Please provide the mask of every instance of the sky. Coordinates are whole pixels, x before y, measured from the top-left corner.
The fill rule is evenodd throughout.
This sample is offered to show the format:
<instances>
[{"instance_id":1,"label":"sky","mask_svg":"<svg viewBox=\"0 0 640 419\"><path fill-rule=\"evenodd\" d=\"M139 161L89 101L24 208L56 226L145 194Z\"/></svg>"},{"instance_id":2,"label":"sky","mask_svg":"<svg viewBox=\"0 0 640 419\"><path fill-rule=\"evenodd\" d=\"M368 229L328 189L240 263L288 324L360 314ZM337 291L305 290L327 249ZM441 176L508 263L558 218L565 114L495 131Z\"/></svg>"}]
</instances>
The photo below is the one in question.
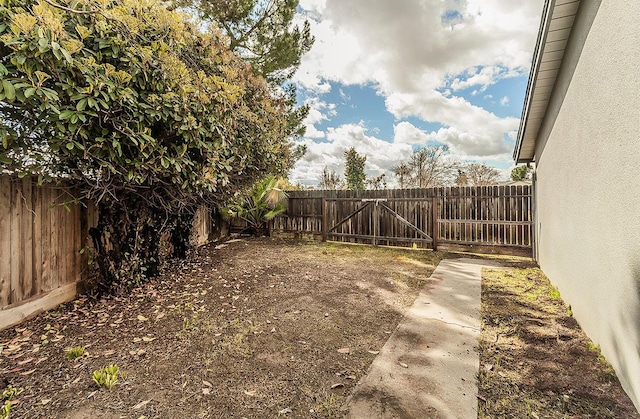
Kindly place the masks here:
<instances>
[{"instance_id":1,"label":"sky","mask_svg":"<svg viewBox=\"0 0 640 419\"><path fill-rule=\"evenodd\" d=\"M432 145L447 145L451 157L464 161L484 163L499 169L505 181L514 165L512 157L544 0L300 0L298 19L310 21L315 42L310 52L305 55L293 80L298 90L298 102L308 104L311 110L305 121L306 133L298 142L307 146L307 152L290 173L290 182L317 187L324 167L344 177L344 152L351 147L366 158L366 176L373 177L385 173L389 187L396 185L391 168L409 159L415 149Z\"/></svg>"}]
</instances>

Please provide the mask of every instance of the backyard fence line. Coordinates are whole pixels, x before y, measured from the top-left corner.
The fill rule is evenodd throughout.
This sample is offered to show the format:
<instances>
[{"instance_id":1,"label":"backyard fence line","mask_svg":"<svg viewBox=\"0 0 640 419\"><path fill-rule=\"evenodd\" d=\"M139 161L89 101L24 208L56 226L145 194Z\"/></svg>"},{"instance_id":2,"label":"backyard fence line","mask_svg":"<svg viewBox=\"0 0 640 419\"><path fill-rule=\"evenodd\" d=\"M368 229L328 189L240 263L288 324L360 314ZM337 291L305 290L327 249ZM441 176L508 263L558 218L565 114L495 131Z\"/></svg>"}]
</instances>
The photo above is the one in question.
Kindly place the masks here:
<instances>
[{"instance_id":1,"label":"backyard fence line","mask_svg":"<svg viewBox=\"0 0 640 419\"><path fill-rule=\"evenodd\" d=\"M531 185L502 185L504 186L446 187L422 189L310 191L290 191L286 213L274 219L271 224L273 234L292 234L340 241L395 245L417 245L435 247L442 244L513 247L531 249L533 241L533 205Z\"/></svg>"},{"instance_id":2,"label":"backyard fence line","mask_svg":"<svg viewBox=\"0 0 640 419\"><path fill-rule=\"evenodd\" d=\"M429 247L445 244L496 246L530 249L533 241L533 210L530 186L496 186L492 187L412 189L369 191L290 191L287 213L272 220L270 227L274 235L287 234L348 242ZM89 252L80 251L90 246L88 230L98 224L98 211L93 203L79 200L79 190L59 185L37 185L35 179L0 175L0 329L19 323L23 319L75 298L89 274ZM194 217L192 244L201 245L225 235L237 225L229 225L215 209L200 208Z\"/></svg>"}]
</instances>

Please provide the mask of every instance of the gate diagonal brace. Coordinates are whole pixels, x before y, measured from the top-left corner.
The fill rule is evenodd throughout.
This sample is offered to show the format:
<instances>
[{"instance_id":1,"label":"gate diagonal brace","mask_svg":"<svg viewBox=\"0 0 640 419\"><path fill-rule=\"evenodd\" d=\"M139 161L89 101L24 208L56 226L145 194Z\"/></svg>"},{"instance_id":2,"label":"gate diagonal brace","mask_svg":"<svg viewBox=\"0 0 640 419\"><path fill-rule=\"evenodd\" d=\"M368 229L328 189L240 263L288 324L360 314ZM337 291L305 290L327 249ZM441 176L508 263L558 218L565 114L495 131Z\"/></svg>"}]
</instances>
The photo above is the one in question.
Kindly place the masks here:
<instances>
[{"instance_id":1,"label":"gate diagonal brace","mask_svg":"<svg viewBox=\"0 0 640 419\"><path fill-rule=\"evenodd\" d=\"M330 229L329 228L328 232L332 232L351 218L363 210L370 205L373 201L367 201L363 200L364 204L351 213L344 218L334 226Z\"/></svg>"},{"instance_id":2,"label":"gate diagonal brace","mask_svg":"<svg viewBox=\"0 0 640 419\"><path fill-rule=\"evenodd\" d=\"M426 233L418 228L399 214L392 209L386 205L384 203L380 202L380 206L381 206L391 213L400 221L404 224L408 226L427 239L432 240L432 238ZM378 202L376 202L377 206Z\"/></svg>"}]
</instances>

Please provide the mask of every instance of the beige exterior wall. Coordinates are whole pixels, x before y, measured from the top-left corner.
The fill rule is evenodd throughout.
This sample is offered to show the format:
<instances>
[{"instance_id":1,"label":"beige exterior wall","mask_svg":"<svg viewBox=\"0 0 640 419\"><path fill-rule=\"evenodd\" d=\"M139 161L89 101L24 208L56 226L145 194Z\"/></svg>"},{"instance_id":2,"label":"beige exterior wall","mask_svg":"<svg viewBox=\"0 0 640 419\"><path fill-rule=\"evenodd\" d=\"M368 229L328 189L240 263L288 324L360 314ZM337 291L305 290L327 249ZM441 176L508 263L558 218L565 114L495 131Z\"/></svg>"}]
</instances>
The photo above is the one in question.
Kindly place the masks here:
<instances>
[{"instance_id":1,"label":"beige exterior wall","mask_svg":"<svg viewBox=\"0 0 640 419\"><path fill-rule=\"evenodd\" d=\"M563 297L572 307L574 315L591 339L601 346L603 354L614 367L625 389L640 411L640 32L637 19L640 14L640 0L605 0L599 3L583 0L570 40L568 54L556 86L559 93L553 96L536 153L536 183L538 258L541 267L553 283L558 286Z\"/></svg>"}]
</instances>

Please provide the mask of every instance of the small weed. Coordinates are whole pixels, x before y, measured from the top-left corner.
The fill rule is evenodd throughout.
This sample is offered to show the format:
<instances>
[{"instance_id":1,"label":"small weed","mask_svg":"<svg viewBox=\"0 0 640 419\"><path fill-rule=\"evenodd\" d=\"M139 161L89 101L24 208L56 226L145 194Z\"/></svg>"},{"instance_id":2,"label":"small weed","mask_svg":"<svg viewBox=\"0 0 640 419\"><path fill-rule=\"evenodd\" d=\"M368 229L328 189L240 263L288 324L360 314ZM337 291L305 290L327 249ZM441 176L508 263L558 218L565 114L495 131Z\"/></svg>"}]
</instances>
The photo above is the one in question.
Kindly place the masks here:
<instances>
[{"instance_id":1,"label":"small weed","mask_svg":"<svg viewBox=\"0 0 640 419\"><path fill-rule=\"evenodd\" d=\"M551 287L551 288L549 291L549 296L553 299L558 300L562 300L560 294L559 290L555 287Z\"/></svg>"},{"instance_id":2,"label":"small weed","mask_svg":"<svg viewBox=\"0 0 640 419\"><path fill-rule=\"evenodd\" d=\"M12 404L11 402L14 397L22 392L22 389L17 389L10 385L2 392L2 398L3 404L0 410L0 419L8 419L10 415L10 412Z\"/></svg>"},{"instance_id":3,"label":"small weed","mask_svg":"<svg viewBox=\"0 0 640 419\"><path fill-rule=\"evenodd\" d=\"M325 417L332 417L337 414L338 410L340 407L340 403L338 399L334 394L330 394L325 392L320 396L316 398L317 403L312 408L315 413L321 415Z\"/></svg>"},{"instance_id":4,"label":"small weed","mask_svg":"<svg viewBox=\"0 0 640 419\"><path fill-rule=\"evenodd\" d=\"M183 320L182 330L188 330L194 328L196 323L196 319L195 316L190 319L185 317Z\"/></svg>"},{"instance_id":5,"label":"small weed","mask_svg":"<svg viewBox=\"0 0 640 419\"><path fill-rule=\"evenodd\" d=\"M66 355L68 359L72 361L84 355L85 353L85 347L83 346L76 346L78 347L73 347L66 350Z\"/></svg>"},{"instance_id":6,"label":"small weed","mask_svg":"<svg viewBox=\"0 0 640 419\"><path fill-rule=\"evenodd\" d=\"M587 345L590 351L594 352L599 355L600 355L600 346L595 344L592 342L588 342Z\"/></svg>"},{"instance_id":7,"label":"small weed","mask_svg":"<svg viewBox=\"0 0 640 419\"><path fill-rule=\"evenodd\" d=\"M117 383L119 370L117 365L115 364L109 366L100 368L100 370L93 371L93 380L99 388L105 388L110 389L114 387Z\"/></svg>"}]
</instances>

